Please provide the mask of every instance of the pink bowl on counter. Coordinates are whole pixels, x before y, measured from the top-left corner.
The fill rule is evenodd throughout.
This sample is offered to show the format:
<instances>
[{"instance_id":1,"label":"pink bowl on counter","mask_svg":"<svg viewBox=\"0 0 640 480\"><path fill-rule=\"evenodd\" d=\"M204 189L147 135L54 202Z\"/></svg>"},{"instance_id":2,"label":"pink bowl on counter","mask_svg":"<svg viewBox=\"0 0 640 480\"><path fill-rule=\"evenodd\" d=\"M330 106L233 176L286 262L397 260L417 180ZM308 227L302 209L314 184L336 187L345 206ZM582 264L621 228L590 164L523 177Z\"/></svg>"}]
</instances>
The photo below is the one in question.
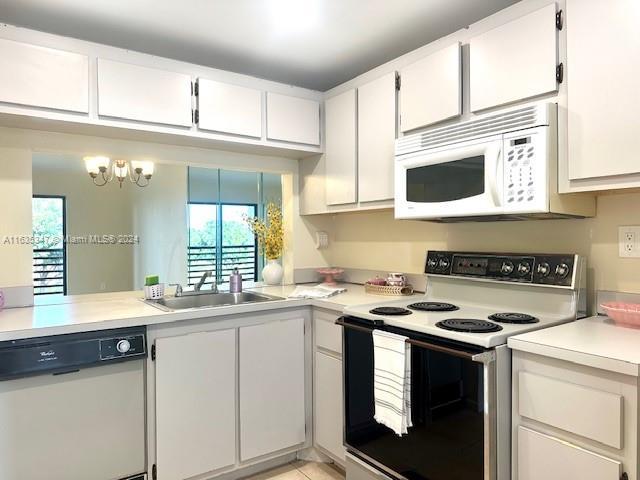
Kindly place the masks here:
<instances>
[{"instance_id":1,"label":"pink bowl on counter","mask_svg":"<svg viewBox=\"0 0 640 480\"><path fill-rule=\"evenodd\" d=\"M600 305L609 317L617 324L623 326L635 328L640 328L640 304L636 304L620 302L608 302Z\"/></svg>"}]
</instances>

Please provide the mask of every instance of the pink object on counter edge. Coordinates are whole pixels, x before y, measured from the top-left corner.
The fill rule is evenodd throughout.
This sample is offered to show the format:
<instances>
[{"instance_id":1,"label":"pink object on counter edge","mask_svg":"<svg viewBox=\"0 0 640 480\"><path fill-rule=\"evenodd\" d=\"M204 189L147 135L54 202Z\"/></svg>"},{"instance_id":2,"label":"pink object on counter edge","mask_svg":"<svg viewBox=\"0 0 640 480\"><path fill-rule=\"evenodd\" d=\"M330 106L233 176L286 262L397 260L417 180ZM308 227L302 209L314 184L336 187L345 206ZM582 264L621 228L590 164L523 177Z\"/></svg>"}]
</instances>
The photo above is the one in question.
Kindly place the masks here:
<instances>
[{"instance_id":1,"label":"pink object on counter edge","mask_svg":"<svg viewBox=\"0 0 640 480\"><path fill-rule=\"evenodd\" d=\"M601 307L612 320L617 324L623 326L635 328L640 328L640 304L627 303L621 302L608 302L600 305Z\"/></svg>"}]
</instances>

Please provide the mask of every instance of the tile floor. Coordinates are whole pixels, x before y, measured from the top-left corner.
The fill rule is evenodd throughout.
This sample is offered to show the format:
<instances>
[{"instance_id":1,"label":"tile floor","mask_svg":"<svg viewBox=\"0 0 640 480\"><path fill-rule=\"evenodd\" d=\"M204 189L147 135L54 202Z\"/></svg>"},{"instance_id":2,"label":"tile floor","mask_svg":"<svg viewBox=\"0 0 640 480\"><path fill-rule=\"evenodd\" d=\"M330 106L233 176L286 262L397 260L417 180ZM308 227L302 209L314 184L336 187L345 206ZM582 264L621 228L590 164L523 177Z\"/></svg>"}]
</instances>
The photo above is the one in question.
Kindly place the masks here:
<instances>
[{"instance_id":1,"label":"tile floor","mask_svg":"<svg viewBox=\"0 0 640 480\"><path fill-rule=\"evenodd\" d=\"M255 475L244 480L345 480L345 474L330 464L300 461L296 461Z\"/></svg>"}]
</instances>

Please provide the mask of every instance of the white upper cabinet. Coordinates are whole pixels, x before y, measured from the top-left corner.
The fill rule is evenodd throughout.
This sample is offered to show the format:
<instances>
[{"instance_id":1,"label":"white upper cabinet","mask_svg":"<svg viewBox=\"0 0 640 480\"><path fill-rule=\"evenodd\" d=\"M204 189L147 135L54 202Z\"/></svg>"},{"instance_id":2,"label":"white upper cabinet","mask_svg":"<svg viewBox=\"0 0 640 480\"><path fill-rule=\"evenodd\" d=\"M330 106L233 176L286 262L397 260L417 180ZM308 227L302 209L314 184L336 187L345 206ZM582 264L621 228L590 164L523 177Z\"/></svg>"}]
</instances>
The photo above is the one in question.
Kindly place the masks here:
<instances>
[{"instance_id":1,"label":"white upper cabinet","mask_svg":"<svg viewBox=\"0 0 640 480\"><path fill-rule=\"evenodd\" d=\"M472 38L469 42L470 54L470 108L473 112L557 91L556 71L557 63L557 30L555 25L556 5L552 3L538 10Z\"/></svg>"},{"instance_id":2,"label":"white upper cabinet","mask_svg":"<svg viewBox=\"0 0 640 480\"><path fill-rule=\"evenodd\" d=\"M366 84L358 88L358 122L357 127L358 149L358 201L365 202L392 199L394 194L394 166L395 152L394 148L397 128L396 73L392 72L380 78Z\"/></svg>"},{"instance_id":3,"label":"white upper cabinet","mask_svg":"<svg viewBox=\"0 0 640 480\"><path fill-rule=\"evenodd\" d=\"M405 132L426 126L462 115L462 93L461 50L459 42L434 53L406 67L401 71L400 108L400 123L401 131Z\"/></svg>"},{"instance_id":4,"label":"white upper cabinet","mask_svg":"<svg viewBox=\"0 0 640 480\"><path fill-rule=\"evenodd\" d=\"M267 139L311 145L320 145L320 105L318 101L267 92Z\"/></svg>"},{"instance_id":5,"label":"white upper cabinet","mask_svg":"<svg viewBox=\"0 0 640 480\"><path fill-rule=\"evenodd\" d=\"M236 329L208 332L156 339L156 345L158 355L155 363L156 393L156 452L159 480L180 480L204 474L235 464L236 453Z\"/></svg>"},{"instance_id":6,"label":"white upper cabinet","mask_svg":"<svg viewBox=\"0 0 640 480\"><path fill-rule=\"evenodd\" d=\"M161 124L188 127L192 126L192 110L191 79L190 75L98 58L98 115Z\"/></svg>"},{"instance_id":7,"label":"white upper cabinet","mask_svg":"<svg viewBox=\"0 0 640 480\"><path fill-rule=\"evenodd\" d=\"M198 82L198 106L199 116L198 127L202 129L231 134L260 138L262 134L262 92L258 90L200 78Z\"/></svg>"},{"instance_id":8,"label":"white upper cabinet","mask_svg":"<svg viewBox=\"0 0 640 480\"><path fill-rule=\"evenodd\" d=\"M0 102L4 102L36 107L40 107L74 112L89 113L89 65L88 56L8 40L0 39L0 97Z\"/></svg>"},{"instance_id":9,"label":"white upper cabinet","mask_svg":"<svg viewBox=\"0 0 640 480\"><path fill-rule=\"evenodd\" d=\"M357 103L356 90L353 89L328 99L325 102L325 129L326 133L325 148L325 178L326 200L327 205L337 205L353 203L357 202Z\"/></svg>"},{"instance_id":10,"label":"white upper cabinet","mask_svg":"<svg viewBox=\"0 0 640 480\"><path fill-rule=\"evenodd\" d=\"M305 353L304 318L293 319L240 328L240 363L239 367L240 417L240 458L244 461L302 444L306 441L305 414Z\"/></svg>"},{"instance_id":11,"label":"white upper cabinet","mask_svg":"<svg viewBox=\"0 0 640 480\"><path fill-rule=\"evenodd\" d=\"M640 74L640 36L638 29L640 22L640 8L637 0L568 0L566 5L568 106L568 180L586 180L618 175L640 174L640 157L637 144L640 131L638 116L640 109L640 91L638 85ZM637 175L632 185L623 177L604 179L595 188L609 188L640 185Z\"/></svg>"}]
</instances>

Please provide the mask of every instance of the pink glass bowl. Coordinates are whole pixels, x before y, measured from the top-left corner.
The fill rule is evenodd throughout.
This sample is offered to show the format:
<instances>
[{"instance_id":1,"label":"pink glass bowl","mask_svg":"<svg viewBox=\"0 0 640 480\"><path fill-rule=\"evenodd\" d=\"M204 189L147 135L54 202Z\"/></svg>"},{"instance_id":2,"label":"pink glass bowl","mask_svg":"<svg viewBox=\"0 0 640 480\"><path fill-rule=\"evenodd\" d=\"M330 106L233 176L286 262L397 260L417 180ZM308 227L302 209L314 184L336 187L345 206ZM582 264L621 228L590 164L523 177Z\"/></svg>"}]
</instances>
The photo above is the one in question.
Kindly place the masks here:
<instances>
[{"instance_id":1,"label":"pink glass bowl","mask_svg":"<svg viewBox=\"0 0 640 480\"><path fill-rule=\"evenodd\" d=\"M620 302L608 302L601 304L601 307L614 322L619 325L636 328L640 328L640 304L636 304Z\"/></svg>"},{"instance_id":2,"label":"pink glass bowl","mask_svg":"<svg viewBox=\"0 0 640 480\"><path fill-rule=\"evenodd\" d=\"M336 277L339 277L345 271L340 268L333 268L321 268L316 270L320 275L324 276L324 284L331 285L336 285Z\"/></svg>"}]
</instances>

